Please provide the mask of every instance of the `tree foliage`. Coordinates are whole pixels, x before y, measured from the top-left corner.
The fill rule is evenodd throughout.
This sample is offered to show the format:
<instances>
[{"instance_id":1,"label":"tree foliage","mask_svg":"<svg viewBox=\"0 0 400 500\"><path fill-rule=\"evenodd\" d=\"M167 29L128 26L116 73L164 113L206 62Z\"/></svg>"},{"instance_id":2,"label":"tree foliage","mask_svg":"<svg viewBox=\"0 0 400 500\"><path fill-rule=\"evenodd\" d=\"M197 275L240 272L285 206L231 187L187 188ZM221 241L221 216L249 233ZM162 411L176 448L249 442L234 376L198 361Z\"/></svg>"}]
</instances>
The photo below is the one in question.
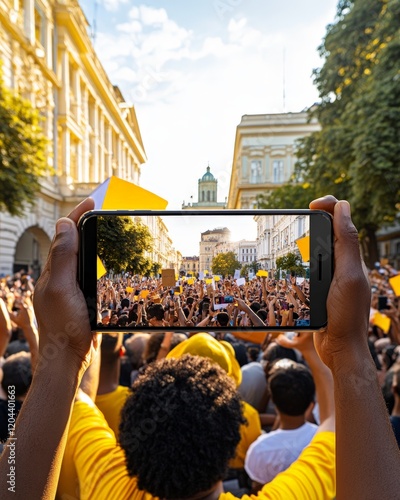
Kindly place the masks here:
<instances>
[{"instance_id":1,"label":"tree foliage","mask_svg":"<svg viewBox=\"0 0 400 500\"><path fill-rule=\"evenodd\" d=\"M291 252L276 259L276 268L278 272L284 271L289 272L293 272L297 276L304 276L306 273L306 271L302 264L302 260L300 256L295 253Z\"/></svg>"},{"instance_id":2,"label":"tree foliage","mask_svg":"<svg viewBox=\"0 0 400 500\"><path fill-rule=\"evenodd\" d=\"M299 141L298 158L293 176L289 183L260 200L260 207L305 208L311 199L328 194L333 194L339 199L348 199L352 206L352 215L359 230L365 258L370 267L378 258L375 232L381 227L394 221L400 209L399 197L400 191L399 161L400 155L400 23L400 2L396 0L339 0L335 22L328 26L326 35L319 51L325 61L322 67L314 71L314 81L319 91L320 103L309 110L309 115L318 119L322 129Z\"/></svg>"},{"instance_id":3,"label":"tree foliage","mask_svg":"<svg viewBox=\"0 0 400 500\"><path fill-rule=\"evenodd\" d=\"M37 193L40 189L40 178L46 174L48 169L46 154L47 141L41 129L39 113L33 108L30 102L15 94L5 87L0 66L0 211L6 211L13 215L22 216L27 204L33 205L36 199Z\"/></svg>"},{"instance_id":4,"label":"tree foliage","mask_svg":"<svg viewBox=\"0 0 400 500\"><path fill-rule=\"evenodd\" d=\"M251 273L256 274L257 272L261 267L260 263L256 262L251 262L243 265L241 269L240 274L241 277L245 277L247 278L250 272Z\"/></svg>"},{"instance_id":5,"label":"tree foliage","mask_svg":"<svg viewBox=\"0 0 400 500\"><path fill-rule=\"evenodd\" d=\"M221 253L214 257L212 261L212 266L211 266L213 274L221 275L225 277L229 275L233 276L236 269L241 269L241 264L237 259L235 253L232 251L230 251L225 253Z\"/></svg>"},{"instance_id":6,"label":"tree foliage","mask_svg":"<svg viewBox=\"0 0 400 500\"><path fill-rule=\"evenodd\" d=\"M150 258L145 257L145 252L150 251L152 247L153 240L147 226L139 222L134 222L130 217L116 216L114 217L98 217L97 224L97 251L107 270L112 270L118 274L124 271L139 274L157 273L159 269L158 263L153 263Z\"/></svg>"}]
</instances>

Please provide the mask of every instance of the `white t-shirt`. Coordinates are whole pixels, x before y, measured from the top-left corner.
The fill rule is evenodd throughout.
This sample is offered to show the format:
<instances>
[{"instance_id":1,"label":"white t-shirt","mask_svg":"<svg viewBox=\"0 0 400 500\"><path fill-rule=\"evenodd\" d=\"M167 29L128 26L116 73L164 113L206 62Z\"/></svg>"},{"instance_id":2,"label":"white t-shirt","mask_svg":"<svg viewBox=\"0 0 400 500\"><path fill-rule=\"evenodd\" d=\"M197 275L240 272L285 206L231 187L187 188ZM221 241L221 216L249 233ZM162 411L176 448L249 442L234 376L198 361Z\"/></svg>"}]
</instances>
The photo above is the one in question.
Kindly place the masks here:
<instances>
[{"instance_id":1,"label":"white t-shirt","mask_svg":"<svg viewBox=\"0 0 400 500\"><path fill-rule=\"evenodd\" d=\"M261 484L265 484L269 482L279 473L287 469L299 456L305 447L310 443L318 428L316 425L308 422L296 429L290 430L283 430L279 429L263 435L251 444L247 452L245 460L245 470L251 479Z\"/></svg>"}]
</instances>

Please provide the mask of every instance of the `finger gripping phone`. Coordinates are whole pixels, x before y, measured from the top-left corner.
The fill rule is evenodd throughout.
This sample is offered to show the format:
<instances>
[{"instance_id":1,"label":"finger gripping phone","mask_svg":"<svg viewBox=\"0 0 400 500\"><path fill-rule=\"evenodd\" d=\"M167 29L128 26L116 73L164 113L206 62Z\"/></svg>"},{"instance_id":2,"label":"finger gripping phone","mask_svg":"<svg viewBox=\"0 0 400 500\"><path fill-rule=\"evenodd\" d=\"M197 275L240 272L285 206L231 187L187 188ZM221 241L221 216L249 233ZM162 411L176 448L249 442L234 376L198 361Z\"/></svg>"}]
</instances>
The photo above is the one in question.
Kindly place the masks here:
<instances>
[{"instance_id":1,"label":"finger gripping phone","mask_svg":"<svg viewBox=\"0 0 400 500\"><path fill-rule=\"evenodd\" d=\"M127 293L128 310L135 305L133 295L138 292L145 301L144 308L157 307L159 316L166 312L160 296L167 297L179 293L184 309L189 294L197 295L204 303L201 310L206 311L205 303L210 302L213 310L218 309L230 318L224 318L225 326L213 326L213 330L240 331L254 331L277 330L317 330L327 324L326 300L333 274L333 233L331 216L327 212L312 210L234 210L212 211L94 211L86 213L79 222L79 239L78 279L87 303L92 331L110 331L110 326L101 325L101 311L110 301L117 302L106 288L111 287L116 292L126 275L135 277L135 293ZM243 290L243 300L248 308L244 313L250 318L253 310L262 309L268 311L270 300L281 292L281 286L295 276L297 286L292 289L292 298L299 311L303 308L309 309L309 314L291 315L287 325L281 326L279 316L275 325L269 323L269 315L256 327L252 321L238 322L232 307L227 307L235 300L227 288L221 293L221 285L226 286L227 281ZM182 319L185 314L180 314L179 324L157 326L147 324L145 318L139 326L115 326L116 331L150 330L203 331L201 314L194 313L189 327ZM258 276L265 276L269 284L266 288ZM118 314L118 303L112 304Z\"/></svg>"}]
</instances>

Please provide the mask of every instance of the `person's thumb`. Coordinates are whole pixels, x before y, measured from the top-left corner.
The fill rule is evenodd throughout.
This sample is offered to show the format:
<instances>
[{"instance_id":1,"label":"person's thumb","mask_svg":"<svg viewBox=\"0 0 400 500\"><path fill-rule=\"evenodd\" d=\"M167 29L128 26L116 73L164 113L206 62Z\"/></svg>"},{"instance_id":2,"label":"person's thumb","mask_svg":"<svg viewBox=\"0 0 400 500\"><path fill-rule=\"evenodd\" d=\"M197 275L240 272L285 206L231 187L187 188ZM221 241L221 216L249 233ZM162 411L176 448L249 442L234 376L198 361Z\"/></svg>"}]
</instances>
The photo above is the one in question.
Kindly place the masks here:
<instances>
[{"instance_id":1,"label":"person's thumb","mask_svg":"<svg viewBox=\"0 0 400 500\"><path fill-rule=\"evenodd\" d=\"M334 210L334 217L333 221L335 238L334 255L335 253L335 277L339 286L345 286L348 292L352 292L358 297L361 304L363 304L363 294L370 295L370 289L367 277L364 271L364 264L361 255L357 229L352 222L350 206L347 201L342 200L336 203ZM365 303L369 303L368 297L365 297Z\"/></svg>"},{"instance_id":2,"label":"person's thumb","mask_svg":"<svg viewBox=\"0 0 400 500\"><path fill-rule=\"evenodd\" d=\"M56 235L50 251L49 259L50 271L50 283L48 284L63 286L64 283L76 282L77 263L78 243L78 234L76 224L70 219L65 217L58 220L56 226Z\"/></svg>"}]
</instances>

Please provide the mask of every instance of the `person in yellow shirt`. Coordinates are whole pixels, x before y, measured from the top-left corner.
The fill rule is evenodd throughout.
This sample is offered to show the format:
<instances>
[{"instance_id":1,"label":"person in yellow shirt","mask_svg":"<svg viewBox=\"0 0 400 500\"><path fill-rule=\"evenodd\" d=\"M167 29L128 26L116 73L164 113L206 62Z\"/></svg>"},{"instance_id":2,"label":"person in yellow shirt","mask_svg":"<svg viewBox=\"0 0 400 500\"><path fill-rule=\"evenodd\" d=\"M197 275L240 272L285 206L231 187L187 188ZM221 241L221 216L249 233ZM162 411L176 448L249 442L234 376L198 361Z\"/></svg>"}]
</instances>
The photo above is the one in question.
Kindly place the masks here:
<instances>
[{"instance_id":1,"label":"person in yellow shirt","mask_svg":"<svg viewBox=\"0 0 400 500\"><path fill-rule=\"evenodd\" d=\"M219 364L235 382L236 387L239 387L242 379L242 374L239 364L236 359L234 349L228 342L222 341L219 342L207 333L198 333L178 345L167 354L166 358L179 358L185 354L191 354L209 358ZM242 400L243 414L245 421L240 428L240 432L241 438L236 450L235 456L229 462L229 467L233 469L243 469L245 456L249 447L261 434L261 426L258 412L250 405Z\"/></svg>"},{"instance_id":2,"label":"person in yellow shirt","mask_svg":"<svg viewBox=\"0 0 400 500\"><path fill-rule=\"evenodd\" d=\"M95 401L96 405L103 414L110 427L116 436L118 436L118 429L120 421L120 415L122 408L131 392L130 388L119 385L120 365L121 356L124 354L123 337L123 333L114 333L104 334L103 332L101 347L101 358L99 382Z\"/></svg>"},{"instance_id":3,"label":"person in yellow shirt","mask_svg":"<svg viewBox=\"0 0 400 500\"><path fill-rule=\"evenodd\" d=\"M79 478L81 500L117 498L121 500L149 500L153 497L170 499L179 498L217 500L231 500L235 498L232 494L223 492L222 482L228 462L234 455L240 439L240 426L244 421L241 401L233 379L216 363L204 357L185 354L178 358L171 358L151 365L135 382L132 395L122 410L120 432L120 447L101 414L90 399L81 390L73 409L67 448L73 450L73 456ZM331 430L333 424L332 415L321 426L315 437L296 462L262 489L258 495L259 500L276 499L312 499L319 500L335 498L334 451L334 434Z\"/></svg>"}]
</instances>

